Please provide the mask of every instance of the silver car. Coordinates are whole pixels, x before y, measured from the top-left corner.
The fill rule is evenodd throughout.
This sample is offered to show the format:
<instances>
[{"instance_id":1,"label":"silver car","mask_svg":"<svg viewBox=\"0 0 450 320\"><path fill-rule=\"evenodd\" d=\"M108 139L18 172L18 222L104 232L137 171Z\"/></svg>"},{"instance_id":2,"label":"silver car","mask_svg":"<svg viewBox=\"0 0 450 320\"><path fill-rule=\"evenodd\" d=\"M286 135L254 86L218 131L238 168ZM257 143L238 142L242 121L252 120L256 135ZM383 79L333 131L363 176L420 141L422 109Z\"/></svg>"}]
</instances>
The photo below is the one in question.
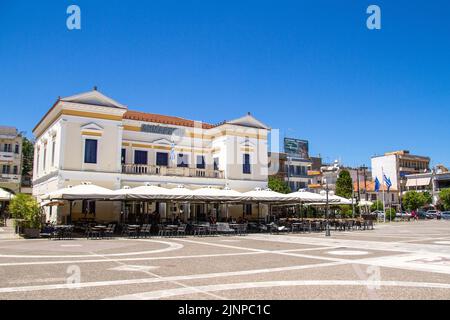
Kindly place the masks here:
<instances>
[{"instance_id":1,"label":"silver car","mask_svg":"<svg viewBox=\"0 0 450 320\"><path fill-rule=\"evenodd\" d=\"M445 212L441 212L441 219L448 220L450 220L450 211L443 211Z\"/></svg>"}]
</instances>

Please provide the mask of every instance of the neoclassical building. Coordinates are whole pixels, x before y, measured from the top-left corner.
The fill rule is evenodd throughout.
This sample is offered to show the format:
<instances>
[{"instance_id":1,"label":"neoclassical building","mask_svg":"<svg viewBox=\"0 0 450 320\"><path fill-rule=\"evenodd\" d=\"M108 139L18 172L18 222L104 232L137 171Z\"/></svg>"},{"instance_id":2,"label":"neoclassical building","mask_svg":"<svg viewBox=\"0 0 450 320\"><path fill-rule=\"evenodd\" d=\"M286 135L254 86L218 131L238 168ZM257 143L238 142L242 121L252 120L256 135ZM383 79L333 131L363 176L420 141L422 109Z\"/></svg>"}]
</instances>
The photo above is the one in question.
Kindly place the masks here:
<instances>
[{"instance_id":1,"label":"neoclassical building","mask_svg":"<svg viewBox=\"0 0 450 320\"><path fill-rule=\"evenodd\" d=\"M33 194L38 198L45 194L67 186L88 182L114 190L128 186L133 187L151 183L165 187L174 187L180 184L193 189L206 186L227 187L240 191L248 191L258 187L267 188L268 163L267 144L269 128L249 114L237 119L216 124L211 124L170 116L134 111L94 89L93 91L58 99L37 124L33 130L36 139L35 148ZM121 212L121 204L116 202L95 203L97 204L76 203L72 206L74 216L94 213L99 220L119 220ZM64 222L68 210L67 205L54 209L50 219ZM255 211L249 208L249 216ZM157 210L153 207L146 210ZM240 214L238 208L235 213Z\"/></svg>"}]
</instances>

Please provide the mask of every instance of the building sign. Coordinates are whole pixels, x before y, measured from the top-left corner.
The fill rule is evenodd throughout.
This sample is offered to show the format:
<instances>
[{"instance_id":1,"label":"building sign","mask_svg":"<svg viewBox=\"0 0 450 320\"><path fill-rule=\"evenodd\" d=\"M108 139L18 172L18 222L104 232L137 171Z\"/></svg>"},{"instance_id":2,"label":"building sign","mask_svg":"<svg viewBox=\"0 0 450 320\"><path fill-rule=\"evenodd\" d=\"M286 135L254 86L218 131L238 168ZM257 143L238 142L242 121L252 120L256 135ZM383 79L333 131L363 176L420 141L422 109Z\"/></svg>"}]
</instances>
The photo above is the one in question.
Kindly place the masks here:
<instances>
[{"instance_id":1,"label":"building sign","mask_svg":"<svg viewBox=\"0 0 450 320\"><path fill-rule=\"evenodd\" d=\"M177 130L181 130L177 128L167 127L165 127L156 125L142 124L141 127L141 132L153 133L158 134L167 135L171 135Z\"/></svg>"},{"instance_id":2,"label":"building sign","mask_svg":"<svg viewBox=\"0 0 450 320\"><path fill-rule=\"evenodd\" d=\"M298 157L299 158L304 159L308 159L309 157L309 143L307 140L303 140L291 138L284 138L284 151L290 156Z\"/></svg>"}]
</instances>

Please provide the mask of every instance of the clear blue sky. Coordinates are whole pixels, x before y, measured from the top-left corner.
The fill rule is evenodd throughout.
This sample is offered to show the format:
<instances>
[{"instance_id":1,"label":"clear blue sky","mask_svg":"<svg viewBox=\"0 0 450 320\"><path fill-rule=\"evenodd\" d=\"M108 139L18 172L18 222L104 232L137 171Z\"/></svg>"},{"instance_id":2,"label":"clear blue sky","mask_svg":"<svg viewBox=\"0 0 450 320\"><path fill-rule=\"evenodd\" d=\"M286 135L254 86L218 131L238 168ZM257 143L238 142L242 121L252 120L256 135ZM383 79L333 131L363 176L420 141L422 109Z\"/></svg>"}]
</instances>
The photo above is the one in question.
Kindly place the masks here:
<instances>
[{"instance_id":1,"label":"clear blue sky","mask_svg":"<svg viewBox=\"0 0 450 320\"><path fill-rule=\"evenodd\" d=\"M448 1L379 1L344 0L334 1L211 1L112 1L72 0L38 1L0 0L0 123L15 126L31 135L32 128L58 97L88 91L95 85L104 93L136 110L181 116L214 123L240 116L248 111L273 128L280 128L282 135L309 139L311 155L320 154L328 161L339 157L348 165L369 164L372 155L396 149L408 149L412 152L431 156L434 164L442 162L450 166L450 5ZM366 28L366 7L376 3L382 8L382 31L371 31ZM82 31L69 31L66 27L66 8L71 4L80 5L82 12Z\"/></svg>"}]
</instances>

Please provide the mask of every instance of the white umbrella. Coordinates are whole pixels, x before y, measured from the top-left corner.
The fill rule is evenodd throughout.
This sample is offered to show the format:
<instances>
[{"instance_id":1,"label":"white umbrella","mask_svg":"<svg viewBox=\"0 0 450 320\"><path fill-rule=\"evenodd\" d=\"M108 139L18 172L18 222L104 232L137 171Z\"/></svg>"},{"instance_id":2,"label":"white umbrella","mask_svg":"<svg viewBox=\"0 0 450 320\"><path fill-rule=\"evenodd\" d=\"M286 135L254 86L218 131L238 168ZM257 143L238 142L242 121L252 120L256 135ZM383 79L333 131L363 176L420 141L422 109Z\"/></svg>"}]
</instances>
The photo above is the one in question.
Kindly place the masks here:
<instances>
[{"instance_id":1,"label":"white umbrella","mask_svg":"<svg viewBox=\"0 0 450 320\"><path fill-rule=\"evenodd\" d=\"M369 207L373 205L373 202L366 200L360 200L358 206L362 207L365 206L369 206Z\"/></svg>"},{"instance_id":2,"label":"white umbrella","mask_svg":"<svg viewBox=\"0 0 450 320\"><path fill-rule=\"evenodd\" d=\"M149 199L159 199L166 198L169 194L169 189L153 185L144 185L146 186L141 186L133 188L127 187L114 191L116 195L114 198L116 200L121 200L130 199L135 200L144 199L148 200Z\"/></svg>"},{"instance_id":3,"label":"white umbrella","mask_svg":"<svg viewBox=\"0 0 450 320\"><path fill-rule=\"evenodd\" d=\"M11 193L1 188L0 189L0 201L8 201L12 199L13 197L14 199L14 194Z\"/></svg>"},{"instance_id":4,"label":"white umbrella","mask_svg":"<svg viewBox=\"0 0 450 320\"><path fill-rule=\"evenodd\" d=\"M322 195L302 190L300 190L296 192L289 193L288 196L296 198L298 202L309 202L307 203L316 202L325 202L326 200Z\"/></svg>"},{"instance_id":5,"label":"white umbrella","mask_svg":"<svg viewBox=\"0 0 450 320\"><path fill-rule=\"evenodd\" d=\"M170 200L190 200L192 199L194 194L192 190L186 188L182 185L179 185L175 188L170 189L166 189L167 191L166 195L161 195L161 199Z\"/></svg>"},{"instance_id":6,"label":"white umbrella","mask_svg":"<svg viewBox=\"0 0 450 320\"><path fill-rule=\"evenodd\" d=\"M248 198L248 200L252 201L263 202L294 202L298 201L295 197L291 197L291 196L273 191L272 190L268 188L268 189L255 188L254 190L247 192L243 193L242 195Z\"/></svg>"},{"instance_id":7,"label":"white umbrella","mask_svg":"<svg viewBox=\"0 0 450 320\"><path fill-rule=\"evenodd\" d=\"M72 187L64 188L47 194L42 197L43 200L51 200L55 199L66 200L81 200L88 199L92 200L97 199L112 199L116 194L112 190L102 187L88 183Z\"/></svg>"},{"instance_id":8,"label":"white umbrella","mask_svg":"<svg viewBox=\"0 0 450 320\"><path fill-rule=\"evenodd\" d=\"M241 192L236 191L229 188L220 189L209 186L204 188L197 189L193 191L193 200L212 201L242 201L247 199Z\"/></svg>"},{"instance_id":9,"label":"white umbrella","mask_svg":"<svg viewBox=\"0 0 450 320\"><path fill-rule=\"evenodd\" d=\"M351 205L352 203L352 201L343 197L341 197L336 195L332 195L330 196L329 197L329 202L332 202L335 206L336 204L341 205ZM326 197L325 198L326 200Z\"/></svg>"}]
</instances>

